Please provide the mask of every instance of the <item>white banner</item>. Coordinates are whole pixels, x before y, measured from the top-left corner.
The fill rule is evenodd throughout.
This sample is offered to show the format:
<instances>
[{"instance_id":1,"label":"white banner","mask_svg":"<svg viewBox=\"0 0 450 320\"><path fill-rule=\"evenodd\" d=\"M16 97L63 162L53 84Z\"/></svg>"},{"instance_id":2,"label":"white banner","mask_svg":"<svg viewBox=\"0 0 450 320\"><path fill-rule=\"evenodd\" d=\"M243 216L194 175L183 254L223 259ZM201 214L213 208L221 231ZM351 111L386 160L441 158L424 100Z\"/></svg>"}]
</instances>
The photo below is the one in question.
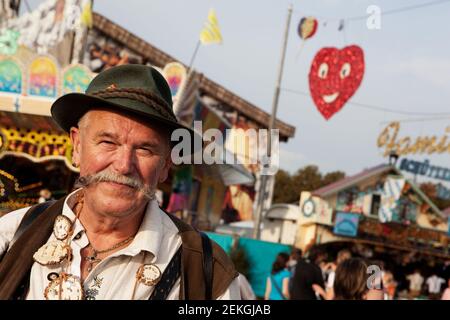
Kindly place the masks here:
<instances>
[{"instance_id":1,"label":"white banner","mask_svg":"<svg viewBox=\"0 0 450 320\"><path fill-rule=\"evenodd\" d=\"M405 179L401 178L389 177L384 184L383 193L381 197L381 205L379 211L379 220L383 223L387 222L392 221L393 210L396 206L396 201L400 198L403 188L405 184Z\"/></svg>"}]
</instances>

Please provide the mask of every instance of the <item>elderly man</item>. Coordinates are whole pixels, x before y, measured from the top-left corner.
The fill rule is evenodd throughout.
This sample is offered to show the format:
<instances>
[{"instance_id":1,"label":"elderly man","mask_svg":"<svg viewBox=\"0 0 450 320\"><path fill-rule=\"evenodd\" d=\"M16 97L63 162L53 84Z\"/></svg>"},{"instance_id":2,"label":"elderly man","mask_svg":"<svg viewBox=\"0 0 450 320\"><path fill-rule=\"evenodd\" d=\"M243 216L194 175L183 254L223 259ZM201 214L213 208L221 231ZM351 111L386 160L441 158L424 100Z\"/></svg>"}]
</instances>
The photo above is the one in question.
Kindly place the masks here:
<instances>
[{"instance_id":1,"label":"elderly man","mask_svg":"<svg viewBox=\"0 0 450 320\"><path fill-rule=\"evenodd\" d=\"M139 65L126 65L112 68L99 74L91 83L85 94L74 93L63 96L54 103L51 110L54 119L70 136L73 146L73 164L80 169L79 188L65 198L9 213L0 219L0 254L3 258L0 264L0 299L240 299L238 273L225 253L205 235L160 209L155 198L157 184L166 180L171 163L171 132L182 127L173 115L170 89L161 74L151 67Z\"/></svg>"}]
</instances>

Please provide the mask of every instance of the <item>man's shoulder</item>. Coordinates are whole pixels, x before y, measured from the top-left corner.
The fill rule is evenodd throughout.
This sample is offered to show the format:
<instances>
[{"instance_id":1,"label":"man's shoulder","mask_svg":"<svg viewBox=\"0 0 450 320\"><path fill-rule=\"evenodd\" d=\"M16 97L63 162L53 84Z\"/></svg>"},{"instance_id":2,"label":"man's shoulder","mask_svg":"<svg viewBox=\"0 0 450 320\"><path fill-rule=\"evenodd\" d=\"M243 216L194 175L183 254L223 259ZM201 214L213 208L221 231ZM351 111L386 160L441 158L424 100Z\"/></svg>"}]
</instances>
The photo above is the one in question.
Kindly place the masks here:
<instances>
[{"instance_id":1,"label":"man's shoulder","mask_svg":"<svg viewBox=\"0 0 450 320\"><path fill-rule=\"evenodd\" d=\"M17 228L24 216L28 211L31 207L24 207L7 213L0 217L0 226L11 225L15 225L16 229Z\"/></svg>"},{"instance_id":2,"label":"man's shoulder","mask_svg":"<svg viewBox=\"0 0 450 320\"><path fill-rule=\"evenodd\" d=\"M189 224L183 221L177 217L161 209L161 212L170 218L173 223L178 229L182 240L183 248L184 249L191 252L191 254L197 254L201 255L203 251L202 241L200 231L197 230ZM212 247L213 258L216 263L222 267L224 271L234 274L236 271L233 263L227 253L223 249L223 248L210 238L211 243Z\"/></svg>"},{"instance_id":3,"label":"man's shoulder","mask_svg":"<svg viewBox=\"0 0 450 320\"><path fill-rule=\"evenodd\" d=\"M0 217L0 255L4 253L8 247L14 236L24 216L28 211L30 207L27 207L12 211Z\"/></svg>"}]
</instances>

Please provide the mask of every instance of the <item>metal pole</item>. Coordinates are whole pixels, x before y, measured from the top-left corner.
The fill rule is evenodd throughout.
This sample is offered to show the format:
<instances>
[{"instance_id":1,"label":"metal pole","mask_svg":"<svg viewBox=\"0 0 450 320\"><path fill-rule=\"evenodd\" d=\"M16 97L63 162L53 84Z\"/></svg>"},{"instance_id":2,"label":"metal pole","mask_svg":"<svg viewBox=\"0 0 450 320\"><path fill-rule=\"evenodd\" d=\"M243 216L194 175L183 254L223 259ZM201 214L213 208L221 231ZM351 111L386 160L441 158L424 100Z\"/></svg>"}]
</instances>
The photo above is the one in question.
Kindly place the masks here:
<instances>
[{"instance_id":1,"label":"metal pole","mask_svg":"<svg viewBox=\"0 0 450 320\"><path fill-rule=\"evenodd\" d=\"M199 48L201 44L200 40L198 40L193 54L190 61L187 72L186 79L184 82L183 86L178 90L180 90L180 94L176 102L174 103L173 108L175 114L178 118L178 113L180 112L179 108L181 108L181 104L184 97L184 90L190 80L191 76L193 72L193 64L197 54Z\"/></svg>"},{"instance_id":2,"label":"metal pole","mask_svg":"<svg viewBox=\"0 0 450 320\"><path fill-rule=\"evenodd\" d=\"M191 58L191 60L189 64L188 70L191 70L193 64L197 54L199 48L201 44L200 40L199 39L196 45L196 47L193 54Z\"/></svg>"},{"instance_id":3,"label":"metal pole","mask_svg":"<svg viewBox=\"0 0 450 320\"><path fill-rule=\"evenodd\" d=\"M282 48L282 52L279 66L278 71L278 75L275 88L275 92L273 98L271 118L270 118L267 148L269 160L271 156L272 141L271 140L271 130L275 127L275 123L278 104L282 77L285 58L286 51L291 17L293 8L291 3L288 8L288 13L286 23ZM260 175L260 183L257 206L256 207L256 217L254 229L253 234L254 239L260 239L260 227L264 208L263 207L264 202L266 195L268 176L266 175Z\"/></svg>"}]
</instances>

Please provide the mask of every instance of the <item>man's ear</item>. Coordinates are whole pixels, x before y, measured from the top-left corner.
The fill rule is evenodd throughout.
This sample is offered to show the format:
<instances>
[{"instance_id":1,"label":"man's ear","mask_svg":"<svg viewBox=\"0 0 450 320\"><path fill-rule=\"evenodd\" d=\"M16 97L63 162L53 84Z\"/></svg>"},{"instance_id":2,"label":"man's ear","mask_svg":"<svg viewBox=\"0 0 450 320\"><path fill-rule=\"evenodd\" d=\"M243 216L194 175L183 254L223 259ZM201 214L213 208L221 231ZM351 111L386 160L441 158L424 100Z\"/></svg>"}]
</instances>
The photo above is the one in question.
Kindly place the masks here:
<instances>
[{"instance_id":1,"label":"man's ear","mask_svg":"<svg viewBox=\"0 0 450 320\"><path fill-rule=\"evenodd\" d=\"M81 150L80 143L80 135L79 128L75 127L70 128L70 137L72 144L73 148L72 157L72 162L74 166L75 167L79 167L80 163L80 148Z\"/></svg>"},{"instance_id":2,"label":"man's ear","mask_svg":"<svg viewBox=\"0 0 450 320\"><path fill-rule=\"evenodd\" d=\"M164 182L167 178L168 177L168 173L172 165L171 152L168 152L168 154L164 160L164 163L162 168L161 173L159 176L159 183L160 183Z\"/></svg>"}]
</instances>

